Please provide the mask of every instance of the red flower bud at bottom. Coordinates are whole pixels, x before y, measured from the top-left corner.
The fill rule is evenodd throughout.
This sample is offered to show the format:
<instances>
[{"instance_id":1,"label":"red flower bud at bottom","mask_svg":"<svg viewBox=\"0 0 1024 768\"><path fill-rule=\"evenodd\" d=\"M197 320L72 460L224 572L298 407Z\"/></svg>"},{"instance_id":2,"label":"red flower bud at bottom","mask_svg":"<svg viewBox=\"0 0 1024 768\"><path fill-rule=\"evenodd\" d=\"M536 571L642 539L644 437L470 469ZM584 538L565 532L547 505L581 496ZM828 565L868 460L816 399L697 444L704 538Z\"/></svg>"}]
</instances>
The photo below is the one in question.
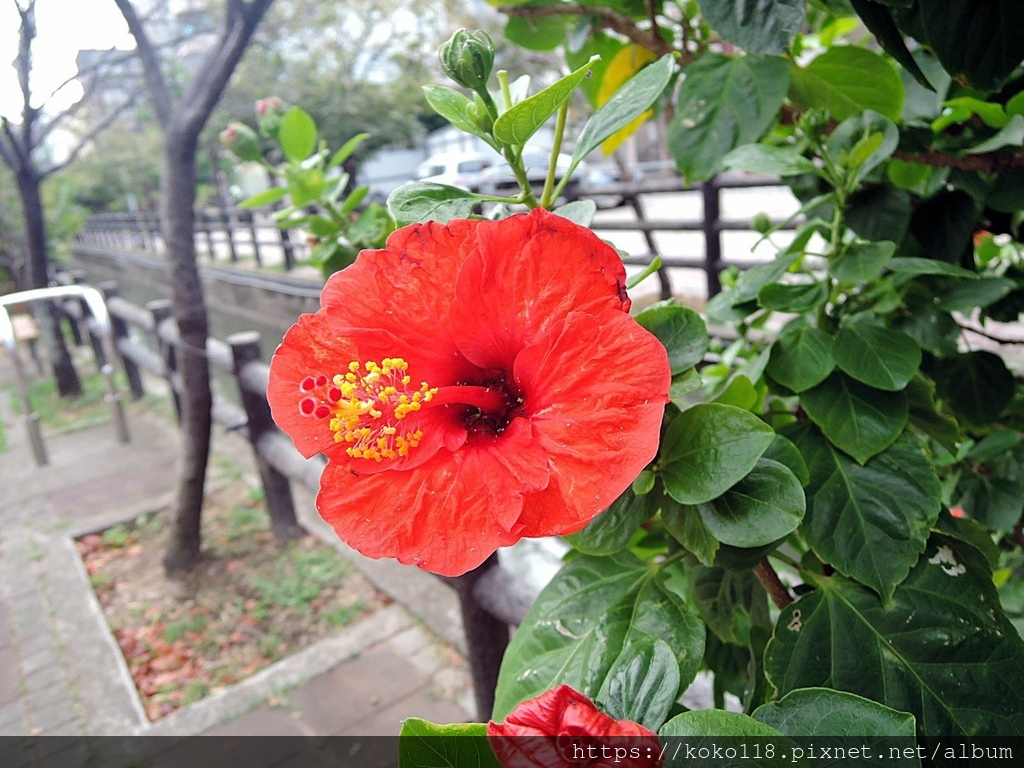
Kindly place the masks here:
<instances>
[{"instance_id":1,"label":"red flower bud at bottom","mask_svg":"<svg viewBox=\"0 0 1024 768\"><path fill-rule=\"evenodd\" d=\"M566 685L562 685L534 699L523 702L510 713L502 725L492 721L487 724L487 734L490 745L504 768L575 768L608 766L618 768L658 768L661 748L656 734L637 723L627 720L617 720L598 710L590 699Z\"/></svg>"}]
</instances>

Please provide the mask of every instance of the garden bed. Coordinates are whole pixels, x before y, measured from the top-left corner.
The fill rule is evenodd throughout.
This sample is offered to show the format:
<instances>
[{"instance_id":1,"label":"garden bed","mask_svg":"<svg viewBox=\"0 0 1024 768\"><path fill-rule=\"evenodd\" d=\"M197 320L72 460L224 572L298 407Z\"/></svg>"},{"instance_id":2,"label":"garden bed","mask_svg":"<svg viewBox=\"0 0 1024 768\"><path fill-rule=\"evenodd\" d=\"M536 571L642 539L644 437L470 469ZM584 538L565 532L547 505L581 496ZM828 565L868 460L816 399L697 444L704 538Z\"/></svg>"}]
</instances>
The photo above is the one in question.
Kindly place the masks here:
<instances>
[{"instance_id":1,"label":"garden bed","mask_svg":"<svg viewBox=\"0 0 1024 768\"><path fill-rule=\"evenodd\" d=\"M149 719L153 721L236 682L375 612L389 603L387 596L378 592L336 551L309 534L284 546L274 541L261 495L238 480L209 493L204 510L204 557L194 572L183 582L166 580L162 566L169 519L166 510L78 538L76 543L111 630L120 647Z\"/></svg>"}]
</instances>

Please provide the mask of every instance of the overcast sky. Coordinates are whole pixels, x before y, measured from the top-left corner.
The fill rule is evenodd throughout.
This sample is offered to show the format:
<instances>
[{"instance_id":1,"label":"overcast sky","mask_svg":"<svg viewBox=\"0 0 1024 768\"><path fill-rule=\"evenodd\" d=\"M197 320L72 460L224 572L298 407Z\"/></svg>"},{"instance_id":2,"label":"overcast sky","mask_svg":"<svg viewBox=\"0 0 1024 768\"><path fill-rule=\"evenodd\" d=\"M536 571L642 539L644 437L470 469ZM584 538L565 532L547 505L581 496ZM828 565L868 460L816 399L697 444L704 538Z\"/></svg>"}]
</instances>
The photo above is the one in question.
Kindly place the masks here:
<instances>
[{"instance_id":1,"label":"overcast sky","mask_svg":"<svg viewBox=\"0 0 1024 768\"><path fill-rule=\"evenodd\" d=\"M133 47L126 25L113 0L37 0L36 10L38 34L33 47L34 67L32 86L36 106L46 99L55 88L76 73L75 58L81 48ZM13 0L0 0L0 114L17 119L21 106L21 96L13 63L17 53L19 19ZM72 85L51 107L58 108L71 102L81 94L76 85Z\"/></svg>"}]
</instances>

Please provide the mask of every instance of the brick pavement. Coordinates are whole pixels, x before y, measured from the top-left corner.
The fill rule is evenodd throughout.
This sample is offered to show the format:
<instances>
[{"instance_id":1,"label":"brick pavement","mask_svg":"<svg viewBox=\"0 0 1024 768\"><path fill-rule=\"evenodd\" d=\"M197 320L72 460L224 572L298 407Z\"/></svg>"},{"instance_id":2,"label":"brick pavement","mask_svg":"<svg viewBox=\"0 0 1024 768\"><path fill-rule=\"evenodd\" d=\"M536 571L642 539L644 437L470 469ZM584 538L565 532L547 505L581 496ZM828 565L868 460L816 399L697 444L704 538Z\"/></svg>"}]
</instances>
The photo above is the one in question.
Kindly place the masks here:
<instances>
[{"instance_id":1,"label":"brick pavement","mask_svg":"<svg viewBox=\"0 0 1024 768\"><path fill-rule=\"evenodd\" d=\"M167 505L177 449L175 430L163 416L132 409L129 416L132 443L118 444L111 423L46 438L51 464L41 468L34 466L21 419L13 414L7 388L12 386L11 362L0 354L0 417L5 422L9 448L0 453L0 735L90 736L109 735L394 735L404 717L421 717L443 723L472 720L472 696L466 662L453 646L462 637L453 593L430 576L390 563L369 561L341 545L316 517L308 494L296 489L296 503L304 525L339 548L379 587L397 599L393 605L315 645L153 724L146 720L126 668L89 587L88 578L73 545L73 536ZM235 435L216 434L213 446L253 472L247 445ZM403 604L421 609L427 628Z\"/></svg>"}]
</instances>

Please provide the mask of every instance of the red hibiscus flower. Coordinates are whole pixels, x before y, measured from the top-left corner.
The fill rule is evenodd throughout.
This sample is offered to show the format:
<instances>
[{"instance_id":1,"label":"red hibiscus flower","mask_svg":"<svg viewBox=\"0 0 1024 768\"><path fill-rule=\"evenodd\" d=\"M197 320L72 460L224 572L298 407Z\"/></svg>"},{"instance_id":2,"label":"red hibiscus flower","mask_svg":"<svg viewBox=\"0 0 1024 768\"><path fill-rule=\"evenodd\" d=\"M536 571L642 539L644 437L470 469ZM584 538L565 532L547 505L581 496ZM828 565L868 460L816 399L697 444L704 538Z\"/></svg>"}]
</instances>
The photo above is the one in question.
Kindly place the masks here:
<instances>
[{"instance_id":1,"label":"red hibiscus flower","mask_svg":"<svg viewBox=\"0 0 1024 768\"><path fill-rule=\"evenodd\" d=\"M576 768L580 766L604 766L656 768L659 763L660 745L655 733L632 721L615 719L598 710L590 699L566 685L562 685L534 699L521 703L506 719L504 724L488 723L487 734L490 745L504 768Z\"/></svg>"},{"instance_id":2,"label":"red hibiscus flower","mask_svg":"<svg viewBox=\"0 0 1024 768\"><path fill-rule=\"evenodd\" d=\"M322 292L320 312L303 316L286 334L272 361L268 394L275 420L307 458L322 451L328 458L317 503L319 512L345 542L369 557L392 557L442 575L458 575L480 564L498 548L528 537L559 535L579 530L620 495L656 453L671 374L664 346L628 315L624 268L617 254L587 229L541 209L493 222L463 220L408 226L393 233L383 250L362 252L351 267L332 276Z\"/></svg>"}]
</instances>

